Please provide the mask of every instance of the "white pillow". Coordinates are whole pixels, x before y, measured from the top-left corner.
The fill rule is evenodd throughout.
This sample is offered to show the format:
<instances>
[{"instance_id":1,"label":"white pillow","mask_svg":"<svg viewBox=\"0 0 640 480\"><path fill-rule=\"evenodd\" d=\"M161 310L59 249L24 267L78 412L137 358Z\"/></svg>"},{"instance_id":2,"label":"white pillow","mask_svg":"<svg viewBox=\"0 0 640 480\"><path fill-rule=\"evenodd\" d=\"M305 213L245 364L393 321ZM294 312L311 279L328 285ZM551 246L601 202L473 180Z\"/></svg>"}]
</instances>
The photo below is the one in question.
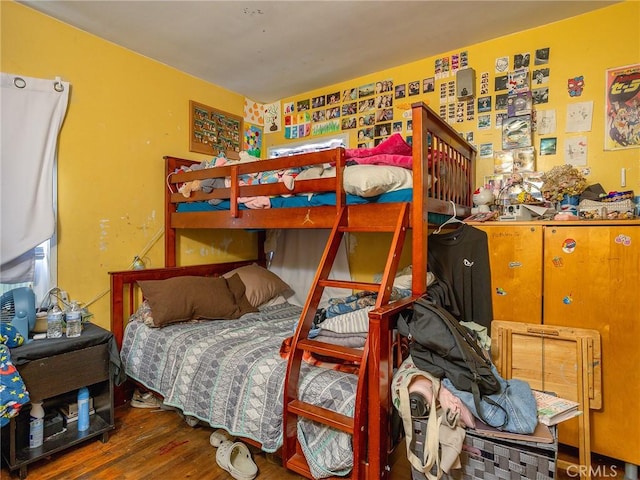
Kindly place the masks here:
<instances>
[{"instance_id":1,"label":"white pillow","mask_svg":"<svg viewBox=\"0 0 640 480\"><path fill-rule=\"evenodd\" d=\"M335 177L336 175L335 167L326 167L326 168L322 165L314 165L301 171L296 177L296 180L302 180L317 179Z\"/></svg>"},{"instance_id":2,"label":"white pillow","mask_svg":"<svg viewBox=\"0 0 640 480\"><path fill-rule=\"evenodd\" d=\"M412 171L401 167L376 165L353 165L345 168L343 179L344 188L347 193L364 197L372 197L386 192L413 187Z\"/></svg>"}]
</instances>

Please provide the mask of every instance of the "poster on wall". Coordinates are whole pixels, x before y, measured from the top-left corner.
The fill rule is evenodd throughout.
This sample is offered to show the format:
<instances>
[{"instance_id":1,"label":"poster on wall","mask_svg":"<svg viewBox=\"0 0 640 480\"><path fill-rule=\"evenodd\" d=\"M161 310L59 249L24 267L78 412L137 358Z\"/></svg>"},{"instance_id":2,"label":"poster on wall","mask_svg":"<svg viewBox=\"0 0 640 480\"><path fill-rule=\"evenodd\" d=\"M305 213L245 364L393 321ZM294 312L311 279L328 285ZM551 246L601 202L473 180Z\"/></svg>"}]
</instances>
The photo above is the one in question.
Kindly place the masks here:
<instances>
[{"instance_id":1,"label":"poster on wall","mask_svg":"<svg viewBox=\"0 0 640 480\"><path fill-rule=\"evenodd\" d=\"M244 100L244 121L255 125L262 126L264 125L264 121L263 112L264 104L257 102L245 97Z\"/></svg>"},{"instance_id":2,"label":"poster on wall","mask_svg":"<svg viewBox=\"0 0 640 480\"><path fill-rule=\"evenodd\" d=\"M263 105L264 123L264 130L265 134L270 133L279 132L281 129L281 111L280 102L276 102L272 103Z\"/></svg>"},{"instance_id":3,"label":"poster on wall","mask_svg":"<svg viewBox=\"0 0 640 480\"><path fill-rule=\"evenodd\" d=\"M251 125L246 123L244 124L243 145L243 151L247 152L250 155L261 159L262 147L262 127L255 125Z\"/></svg>"},{"instance_id":4,"label":"poster on wall","mask_svg":"<svg viewBox=\"0 0 640 480\"><path fill-rule=\"evenodd\" d=\"M311 131L311 116L309 112L304 111L297 114L289 115L285 115L285 126L284 130L285 134L285 138L290 139L302 138L310 135Z\"/></svg>"},{"instance_id":5,"label":"poster on wall","mask_svg":"<svg viewBox=\"0 0 640 480\"><path fill-rule=\"evenodd\" d=\"M532 145L531 130L531 115L525 115L521 116L513 117L503 120L502 131L502 146L503 150L507 150L517 148L528 147ZM493 172L497 174L501 172Z\"/></svg>"},{"instance_id":6,"label":"poster on wall","mask_svg":"<svg viewBox=\"0 0 640 480\"><path fill-rule=\"evenodd\" d=\"M606 70L605 115L605 150L612 150L634 148L640 147L640 124L637 120L640 116L640 64L614 68Z\"/></svg>"}]
</instances>

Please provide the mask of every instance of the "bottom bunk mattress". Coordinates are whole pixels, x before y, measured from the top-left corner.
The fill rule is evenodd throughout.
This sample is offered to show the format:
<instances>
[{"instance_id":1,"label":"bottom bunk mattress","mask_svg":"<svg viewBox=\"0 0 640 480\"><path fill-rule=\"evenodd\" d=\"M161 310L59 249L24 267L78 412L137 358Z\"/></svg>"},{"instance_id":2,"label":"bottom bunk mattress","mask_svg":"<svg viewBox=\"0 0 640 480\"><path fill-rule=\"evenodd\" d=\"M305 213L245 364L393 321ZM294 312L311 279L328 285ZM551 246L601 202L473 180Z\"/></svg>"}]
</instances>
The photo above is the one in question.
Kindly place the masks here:
<instances>
[{"instance_id":1,"label":"bottom bunk mattress","mask_svg":"<svg viewBox=\"0 0 640 480\"><path fill-rule=\"evenodd\" d=\"M165 405L178 408L186 415L195 417L215 428L224 428L233 435L258 441L265 452L275 452L283 443L282 417L285 373L287 361L279 354L283 341L292 334L301 314L301 308L287 303L263 308L258 313L249 313L236 320L220 320L178 323L159 328L148 327L136 313L126 327L121 352L121 357L126 374L132 379L163 396ZM319 478L347 474L353 466L352 443L349 435L305 419L298 421L298 437L314 477ZM303 363L299 392L303 400L350 416L354 414L357 377L352 374L326 368L313 367Z\"/></svg>"}]
</instances>

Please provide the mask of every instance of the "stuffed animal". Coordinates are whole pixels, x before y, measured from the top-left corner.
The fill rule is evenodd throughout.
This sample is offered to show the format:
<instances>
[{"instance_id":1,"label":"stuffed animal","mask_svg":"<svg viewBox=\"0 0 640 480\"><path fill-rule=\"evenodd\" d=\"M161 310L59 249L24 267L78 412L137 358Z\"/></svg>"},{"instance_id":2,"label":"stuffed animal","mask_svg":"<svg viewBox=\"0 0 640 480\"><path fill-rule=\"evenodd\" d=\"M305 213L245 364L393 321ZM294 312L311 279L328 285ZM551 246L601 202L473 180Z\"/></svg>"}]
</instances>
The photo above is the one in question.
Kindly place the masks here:
<instances>
[{"instance_id":1,"label":"stuffed animal","mask_svg":"<svg viewBox=\"0 0 640 480\"><path fill-rule=\"evenodd\" d=\"M189 198L191 193L192 192L201 190L201 180L194 180L192 181L186 182L181 185L178 190L185 198Z\"/></svg>"}]
</instances>

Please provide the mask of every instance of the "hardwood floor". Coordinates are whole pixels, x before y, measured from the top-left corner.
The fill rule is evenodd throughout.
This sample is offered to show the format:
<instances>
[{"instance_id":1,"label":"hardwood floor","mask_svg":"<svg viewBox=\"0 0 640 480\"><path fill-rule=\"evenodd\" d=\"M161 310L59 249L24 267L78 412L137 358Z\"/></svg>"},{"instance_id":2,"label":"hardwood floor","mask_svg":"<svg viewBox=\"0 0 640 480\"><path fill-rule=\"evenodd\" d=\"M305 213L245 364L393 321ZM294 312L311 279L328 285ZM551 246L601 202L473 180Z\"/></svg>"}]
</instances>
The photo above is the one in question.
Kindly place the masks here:
<instances>
[{"instance_id":1,"label":"hardwood floor","mask_svg":"<svg viewBox=\"0 0 640 480\"><path fill-rule=\"evenodd\" d=\"M199 479L206 480L229 479L230 475L217 465L215 458L216 449L209 444L209 436L213 430L207 426L190 427L175 411L130 408L126 405L115 409L116 430L111 433L108 443L103 443L99 440L89 441L32 464L28 465L28 480L73 480L77 479L98 480L116 480ZM270 456L255 451L253 457L259 469L259 477L266 479L298 479L303 478L284 469ZM8 468L2 464L2 479L19 478L17 470L10 478Z\"/></svg>"},{"instance_id":2,"label":"hardwood floor","mask_svg":"<svg viewBox=\"0 0 640 480\"><path fill-rule=\"evenodd\" d=\"M133 408L127 405L116 408L116 430L111 434L108 443L96 439L28 465L28 480L151 480L164 479L168 480L189 479L207 480L230 479L230 475L218 466L215 460L216 449L209 445L210 427L202 425L190 427L176 412ZM258 478L265 480L282 480L303 478L281 467L276 457L252 449L254 459L259 469ZM394 455L391 480L411 480L410 468L404 453L404 446L399 446ZM624 467L609 460L594 458L595 463L604 465L602 478L609 480L624 478ZM18 471L11 473L3 463L1 474L1 479L19 478ZM575 480L576 475L568 476L563 472L559 472L557 478L561 480Z\"/></svg>"}]
</instances>

